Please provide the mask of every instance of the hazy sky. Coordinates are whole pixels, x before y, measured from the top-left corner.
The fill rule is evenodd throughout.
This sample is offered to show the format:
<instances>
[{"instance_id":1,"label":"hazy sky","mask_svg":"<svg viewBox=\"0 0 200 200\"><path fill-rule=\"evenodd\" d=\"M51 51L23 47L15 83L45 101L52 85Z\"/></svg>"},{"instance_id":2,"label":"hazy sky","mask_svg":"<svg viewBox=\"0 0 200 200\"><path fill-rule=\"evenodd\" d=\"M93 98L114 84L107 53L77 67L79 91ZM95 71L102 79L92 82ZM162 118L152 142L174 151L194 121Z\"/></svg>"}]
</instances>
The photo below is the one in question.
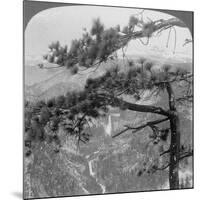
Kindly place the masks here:
<instances>
[{"instance_id":1,"label":"hazy sky","mask_svg":"<svg viewBox=\"0 0 200 200\"><path fill-rule=\"evenodd\" d=\"M48 49L48 45L53 41L59 41L63 45L65 44L70 45L72 39L80 38L83 32L83 28L87 28L87 30L90 30L93 19L99 17L106 27L116 26L118 24L122 27L128 24L129 18L132 15L142 11L139 9L117 8L108 7L90 6L67 6L65 7L60 7L48 9L41 12L34 16L29 22L25 31L25 60L30 59L30 57L37 57L47 53ZM173 56L174 42L175 35L173 29L171 32L171 36L169 42L169 46L170 47L166 48L167 39L169 30L164 31L160 37L155 37L151 38L148 46L142 45L138 39L130 43L127 50L127 54L138 54L138 52L146 54L150 53L151 54L163 52L161 53L167 56ZM187 45L184 47L182 46L186 38L190 39L191 35L188 28L176 28L177 37L176 52L175 56L185 56L191 58L192 53L192 49L191 44ZM150 20L165 19L173 17L161 12L145 10L143 14L143 19L146 21ZM147 41L144 38L143 41Z\"/></svg>"}]
</instances>

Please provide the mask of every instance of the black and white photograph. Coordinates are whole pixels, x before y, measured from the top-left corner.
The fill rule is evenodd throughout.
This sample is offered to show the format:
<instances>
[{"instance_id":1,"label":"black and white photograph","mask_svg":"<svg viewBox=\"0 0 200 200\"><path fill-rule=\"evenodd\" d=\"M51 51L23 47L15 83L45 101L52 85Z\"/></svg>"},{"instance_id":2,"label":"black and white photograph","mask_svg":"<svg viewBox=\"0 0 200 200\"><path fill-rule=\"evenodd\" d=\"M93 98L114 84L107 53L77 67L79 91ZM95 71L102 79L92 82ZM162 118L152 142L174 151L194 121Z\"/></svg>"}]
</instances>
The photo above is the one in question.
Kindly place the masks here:
<instances>
[{"instance_id":1,"label":"black and white photograph","mask_svg":"<svg viewBox=\"0 0 200 200\"><path fill-rule=\"evenodd\" d=\"M24 94L23 173L23 199L63 197L156 191L190 189L194 188L194 172L193 151L194 147L193 128L193 15L191 11L166 10L131 7L107 6L44 2L24 1L24 56Z\"/></svg>"}]
</instances>

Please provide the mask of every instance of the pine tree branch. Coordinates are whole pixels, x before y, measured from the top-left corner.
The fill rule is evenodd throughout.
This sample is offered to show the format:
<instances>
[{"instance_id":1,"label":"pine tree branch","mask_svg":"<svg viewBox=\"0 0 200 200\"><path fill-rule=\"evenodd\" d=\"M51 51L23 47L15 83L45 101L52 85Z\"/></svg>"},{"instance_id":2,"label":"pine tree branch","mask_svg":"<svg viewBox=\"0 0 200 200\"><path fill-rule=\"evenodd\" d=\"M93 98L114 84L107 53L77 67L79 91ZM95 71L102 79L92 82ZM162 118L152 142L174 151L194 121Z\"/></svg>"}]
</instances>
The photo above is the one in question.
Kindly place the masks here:
<instances>
[{"instance_id":1,"label":"pine tree branch","mask_svg":"<svg viewBox=\"0 0 200 200\"><path fill-rule=\"evenodd\" d=\"M185 41L183 45L183 47L188 44L193 42L193 40L191 39L185 39Z\"/></svg>"},{"instance_id":2,"label":"pine tree branch","mask_svg":"<svg viewBox=\"0 0 200 200\"><path fill-rule=\"evenodd\" d=\"M160 107L153 106L147 105L136 104L125 101L121 99L117 99L119 98L115 99L117 100L122 104L128 109L134 111L149 113L153 113L162 115L167 116L169 116L169 112Z\"/></svg>"},{"instance_id":3,"label":"pine tree branch","mask_svg":"<svg viewBox=\"0 0 200 200\"><path fill-rule=\"evenodd\" d=\"M180 155L179 160L174 164L178 164L179 162L180 161L185 158L192 156L193 156L193 150L189 151L184 153L185 154ZM172 164L170 163L169 163L164 166L155 168L155 171L159 170L163 170L167 168ZM169 150L165 151L168 153L168 151L171 151Z\"/></svg>"},{"instance_id":4,"label":"pine tree branch","mask_svg":"<svg viewBox=\"0 0 200 200\"><path fill-rule=\"evenodd\" d=\"M163 122L168 120L170 118L166 118L162 119L153 121L150 121L140 126L136 127L125 126L126 128L120 132L113 136L112 137L114 138L120 135L129 130L134 130L133 133L135 133L140 130L144 128L149 126L149 127L153 125L159 124Z\"/></svg>"},{"instance_id":5,"label":"pine tree branch","mask_svg":"<svg viewBox=\"0 0 200 200\"><path fill-rule=\"evenodd\" d=\"M193 156L193 150L187 152L185 152L181 154L180 153L179 161L187 157Z\"/></svg>"},{"instance_id":6,"label":"pine tree branch","mask_svg":"<svg viewBox=\"0 0 200 200\"><path fill-rule=\"evenodd\" d=\"M111 102L107 104L111 104L112 105L115 101L118 105L122 105L127 109L131 110L132 111L142 112L149 113L153 113L165 116L170 116L170 112L163 109L164 108L149 105L145 105L132 103L126 101L120 98L118 98L112 95L107 92L99 92L101 93L97 93L102 97L103 97ZM116 106L115 103L114 104L113 106Z\"/></svg>"},{"instance_id":7,"label":"pine tree branch","mask_svg":"<svg viewBox=\"0 0 200 200\"><path fill-rule=\"evenodd\" d=\"M163 156L165 154L170 153L170 149L169 149L165 151L160 154L160 156Z\"/></svg>"},{"instance_id":8,"label":"pine tree branch","mask_svg":"<svg viewBox=\"0 0 200 200\"><path fill-rule=\"evenodd\" d=\"M76 123L74 127L73 126L73 130L74 132L75 128L80 126L82 121L83 121L86 116L86 112Z\"/></svg>"},{"instance_id":9,"label":"pine tree branch","mask_svg":"<svg viewBox=\"0 0 200 200\"><path fill-rule=\"evenodd\" d=\"M166 29L176 26L184 28L188 27L182 22L182 21L176 18L170 18L172 19L164 20L157 20L153 22L152 22L154 26L153 29L153 33L152 31L151 35L156 32L160 30ZM136 31L131 33L124 36L121 36L121 39L126 39L128 43L131 40L142 38L146 37L146 35L145 35L143 30L139 31Z\"/></svg>"},{"instance_id":10,"label":"pine tree branch","mask_svg":"<svg viewBox=\"0 0 200 200\"><path fill-rule=\"evenodd\" d=\"M96 91L96 92L100 98L107 100L107 104L115 107L116 106L122 105L127 109L134 111L152 113L158 114L166 116L169 116L170 114L171 113L167 111L160 107L153 106L149 105L145 105L132 103L129 102L124 100L121 98L115 97L119 95L120 94L115 95L110 93L110 91L105 91L104 89L100 91Z\"/></svg>"},{"instance_id":11,"label":"pine tree branch","mask_svg":"<svg viewBox=\"0 0 200 200\"><path fill-rule=\"evenodd\" d=\"M104 56L105 57L100 58L97 56L96 55L96 60L100 59L100 63L107 60L110 55L120 49L127 45L131 40L140 39L141 41L141 38L147 38L149 42L149 38L152 37L153 33L163 30L165 30L169 28L173 28L175 26L182 27L186 28L187 26L180 20L176 18L170 18L172 19L165 20L161 19L161 20L152 21L150 24L150 28L144 28L148 23L147 24L143 22L140 31L133 31L124 35L119 32L118 33L119 38L117 42L115 43L117 43L114 48L109 54ZM74 65L78 63L78 59L77 56L73 58L69 58L74 61L73 62ZM57 67L54 68L62 67L66 67L63 64L64 62ZM80 48L76 49L80 52ZM93 65L92 65L88 67L93 67ZM63 61L66 61L66 57L65 60ZM93 41L96 42L96 40ZM41 68L43 67L42 65Z\"/></svg>"},{"instance_id":12,"label":"pine tree branch","mask_svg":"<svg viewBox=\"0 0 200 200\"><path fill-rule=\"evenodd\" d=\"M193 74L188 73L184 75L176 75L173 79L169 80L161 81L156 81L154 84L158 86L158 85L166 83L167 84L168 83L172 83L178 81L185 81L190 83L192 82L187 79L194 77L193 76Z\"/></svg>"},{"instance_id":13,"label":"pine tree branch","mask_svg":"<svg viewBox=\"0 0 200 200\"><path fill-rule=\"evenodd\" d=\"M155 168L155 171L159 170L163 170L167 169L170 165L170 163L167 164L167 165L160 167Z\"/></svg>"},{"instance_id":14,"label":"pine tree branch","mask_svg":"<svg viewBox=\"0 0 200 200\"><path fill-rule=\"evenodd\" d=\"M176 99L176 102L187 101L192 101L193 97L193 95L186 95L182 97Z\"/></svg>"}]
</instances>

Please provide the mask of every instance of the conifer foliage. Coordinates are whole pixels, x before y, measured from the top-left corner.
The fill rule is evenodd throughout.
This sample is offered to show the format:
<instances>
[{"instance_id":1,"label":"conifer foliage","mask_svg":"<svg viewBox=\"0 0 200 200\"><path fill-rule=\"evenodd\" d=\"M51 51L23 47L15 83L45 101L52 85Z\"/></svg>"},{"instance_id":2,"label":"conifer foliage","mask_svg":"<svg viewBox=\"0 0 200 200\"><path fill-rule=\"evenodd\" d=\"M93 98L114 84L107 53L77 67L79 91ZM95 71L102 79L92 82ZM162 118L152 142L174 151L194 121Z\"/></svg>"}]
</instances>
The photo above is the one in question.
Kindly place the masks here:
<instances>
[{"instance_id":1,"label":"conifer foliage","mask_svg":"<svg viewBox=\"0 0 200 200\"><path fill-rule=\"evenodd\" d=\"M155 172L159 170L169 169L169 177L170 189L176 189L180 187L178 170L180 161L185 158L193 155L193 151L190 146L186 146L180 142L181 133L180 130L180 120L176 105L187 103L192 103L193 96L192 89L193 77L192 73L180 68L171 67L170 65L164 65L159 68L155 67L153 62L141 58L136 64L135 61L127 59L123 64L117 64L112 68L107 70L105 74L93 79L89 78L86 83L84 90L79 92L70 92L65 95L56 97L47 101L40 101L36 103L26 102L25 109L25 131L26 133L25 144L29 149L27 156L33 151L34 142L54 142L56 146L55 152L59 152L61 145L58 130L63 129L67 134L74 135L77 139L77 145L81 142L85 143L90 139L91 133L86 131L90 128L92 120L106 115L110 106L119 108L125 110L155 114L155 120L146 122L136 127L129 125L125 125L122 131L113 136L114 138L128 131L135 133L147 128L151 130L149 136L149 140L155 145L159 144L161 141L169 144L167 149L160 148L160 156L169 155L165 163L151 162L145 172ZM90 31L84 30L82 38L72 40L70 48L66 46L62 47L58 41L49 45L50 53L44 56L44 59L51 63L55 63L60 67L65 67L71 70L72 74L79 73L80 67L91 68L101 67L101 63L113 60L118 61L116 53L119 49L123 49L129 42L136 39L145 38L149 39L154 34L160 33L169 28L178 26L185 27L185 24L175 17L167 20L159 20L146 23L133 15L126 26L121 29L119 25L106 29L99 18L93 21L93 25ZM161 95L164 93L168 96L167 106L162 107L151 105L144 105L137 103L142 97L142 94L146 91L150 92L149 98ZM176 96L175 89L178 85L182 88L179 96ZM124 99L125 94L130 96L134 101L128 101ZM165 122L165 126L161 125Z\"/></svg>"}]
</instances>

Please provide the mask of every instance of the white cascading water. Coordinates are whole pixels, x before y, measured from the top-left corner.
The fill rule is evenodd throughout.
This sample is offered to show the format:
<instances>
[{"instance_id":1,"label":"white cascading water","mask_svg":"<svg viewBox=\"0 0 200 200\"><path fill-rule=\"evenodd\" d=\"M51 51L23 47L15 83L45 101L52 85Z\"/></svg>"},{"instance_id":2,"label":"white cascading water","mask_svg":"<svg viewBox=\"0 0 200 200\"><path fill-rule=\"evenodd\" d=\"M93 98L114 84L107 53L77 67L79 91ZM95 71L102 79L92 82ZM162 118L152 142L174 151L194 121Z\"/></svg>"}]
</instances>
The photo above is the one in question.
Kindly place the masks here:
<instances>
[{"instance_id":1,"label":"white cascading water","mask_svg":"<svg viewBox=\"0 0 200 200\"><path fill-rule=\"evenodd\" d=\"M112 132L112 126L111 115L109 115L108 119L108 123L106 127L105 126L105 131L108 136L111 136Z\"/></svg>"},{"instance_id":2,"label":"white cascading water","mask_svg":"<svg viewBox=\"0 0 200 200\"><path fill-rule=\"evenodd\" d=\"M90 160L88 161L89 167L89 172L92 177L94 177L98 185L101 187L102 193L105 193L106 191L106 187L102 184L101 184L96 175L95 171L93 169L93 164L94 160Z\"/></svg>"},{"instance_id":3,"label":"white cascading water","mask_svg":"<svg viewBox=\"0 0 200 200\"><path fill-rule=\"evenodd\" d=\"M90 159L91 155L87 155L86 158L88 160L89 172L92 177L94 177L98 185L101 187L102 193L105 193L106 192L106 188L105 185L102 184L98 179L96 175L96 173L94 169L94 165L95 159ZM112 134L112 116L119 117L120 115L120 113L112 113L114 114L109 114L108 119L108 123L106 123L100 122L100 123L104 128L106 135L111 136ZM100 151L97 151L92 154L93 155L99 152Z\"/></svg>"},{"instance_id":4,"label":"white cascading water","mask_svg":"<svg viewBox=\"0 0 200 200\"><path fill-rule=\"evenodd\" d=\"M114 114L109 114L108 119L108 124L106 125L104 125L104 130L105 128L106 135L111 136L112 134L113 129L112 122L112 117L120 117L120 113L112 113Z\"/></svg>"},{"instance_id":5,"label":"white cascading water","mask_svg":"<svg viewBox=\"0 0 200 200\"><path fill-rule=\"evenodd\" d=\"M89 164L89 169L90 175L94 177L95 175L95 171L94 173L92 164L93 160L91 160L87 163Z\"/></svg>"}]
</instances>

